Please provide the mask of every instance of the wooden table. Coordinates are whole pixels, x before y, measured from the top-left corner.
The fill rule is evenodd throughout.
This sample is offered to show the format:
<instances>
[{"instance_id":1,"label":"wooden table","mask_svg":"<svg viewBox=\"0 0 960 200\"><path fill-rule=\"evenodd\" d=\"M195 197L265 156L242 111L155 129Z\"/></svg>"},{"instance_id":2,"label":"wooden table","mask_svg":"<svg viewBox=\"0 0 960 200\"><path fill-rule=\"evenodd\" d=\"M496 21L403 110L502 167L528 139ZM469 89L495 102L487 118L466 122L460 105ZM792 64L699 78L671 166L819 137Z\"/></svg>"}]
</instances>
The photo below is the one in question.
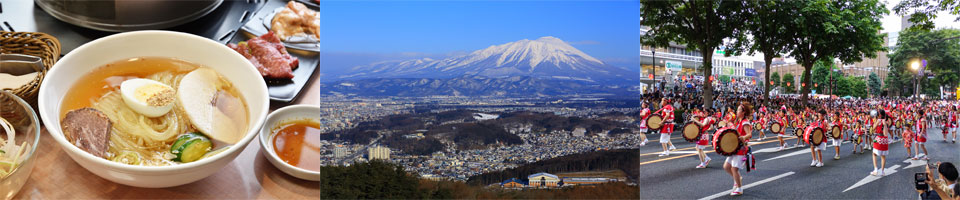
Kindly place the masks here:
<instances>
[{"instance_id":1,"label":"wooden table","mask_svg":"<svg viewBox=\"0 0 960 200\"><path fill-rule=\"evenodd\" d=\"M320 194L319 182L301 180L286 174L275 167L262 155L258 138L251 141L236 159L217 173L193 183L176 187L155 189L132 187L111 182L87 171L68 156L43 127L37 153L36 164L30 178L14 199L50 199L135 198L195 198L238 199L318 199ZM290 104L319 104L319 72L315 75L308 84L298 100ZM272 102L271 111L286 104Z\"/></svg>"}]
</instances>

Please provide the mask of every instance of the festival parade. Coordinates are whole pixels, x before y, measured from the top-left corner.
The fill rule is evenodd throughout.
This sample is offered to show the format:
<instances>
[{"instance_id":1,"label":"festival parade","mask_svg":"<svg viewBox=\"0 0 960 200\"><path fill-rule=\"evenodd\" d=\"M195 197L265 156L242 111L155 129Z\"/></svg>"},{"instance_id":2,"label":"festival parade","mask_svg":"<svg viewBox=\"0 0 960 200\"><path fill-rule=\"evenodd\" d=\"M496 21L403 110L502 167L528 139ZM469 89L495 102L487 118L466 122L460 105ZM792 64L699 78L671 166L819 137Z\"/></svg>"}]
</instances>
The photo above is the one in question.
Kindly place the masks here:
<instances>
[{"instance_id":1,"label":"festival parade","mask_svg":"<svg viewBox=\"0 0 960 200\"><path fill-rule=\"evenodd\" d=\"M640 197L644 199L960 199L956 162L960 162L960 146L957 135L960 115L960 86L960 27L958 2L910 0L895 1L857 0L830 1L641 1L641 60L643 72L639 125L644 134L640 149Z\"/></svg>"}]
</instances>

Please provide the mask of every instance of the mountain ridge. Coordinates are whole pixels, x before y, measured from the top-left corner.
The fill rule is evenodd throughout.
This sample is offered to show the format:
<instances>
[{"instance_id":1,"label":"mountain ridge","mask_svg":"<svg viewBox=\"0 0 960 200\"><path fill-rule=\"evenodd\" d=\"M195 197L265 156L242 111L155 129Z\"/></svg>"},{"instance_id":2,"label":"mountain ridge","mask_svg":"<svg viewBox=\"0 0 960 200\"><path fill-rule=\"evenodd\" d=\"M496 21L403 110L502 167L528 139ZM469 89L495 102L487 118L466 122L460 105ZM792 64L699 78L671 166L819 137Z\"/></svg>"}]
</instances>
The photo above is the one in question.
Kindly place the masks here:
<instances>
[{"instance_id":1,"label":"mountain ridge","mask_svg":"<svg viewBox=\"0 0 960 200\"><path fill-rule=\"evenodd\" d=\"M477 75L464 75L452 78L378 78L354 80L344 80L327 83L321 83L321 90L328 94L334 95L361 96L397 96L410 97L440 95L447 96L520 96L524 97L539 96L573 95L577 94L608 95L618 96L635 95L639 89L630 87L611 85L604 85L585 81L548 79L526 76L514 76L495 78Z\"/></svg>"},{"instance_id":2,"label":"mountain ridge","mask_svg":"<svg viewBox=\"0 0 960 200\"><path fill-rule=\"evenodd\" d=\"M552 36L546 36L533 40L525 39L498 45L492 45L486 48L474 51L468 54L441 59L424 58L394 61L377 62L353 67L347 75L341 75L337 79L346 80L352 80L376 78L453 78L465 75L476 75L496 78L518 76L526 76L549 79L555 79L576 80L589 82L618 84L635 82L640 76L630 76L638 73L609 65L577 49L560 39Z\"/></svg>"}]
</instances>

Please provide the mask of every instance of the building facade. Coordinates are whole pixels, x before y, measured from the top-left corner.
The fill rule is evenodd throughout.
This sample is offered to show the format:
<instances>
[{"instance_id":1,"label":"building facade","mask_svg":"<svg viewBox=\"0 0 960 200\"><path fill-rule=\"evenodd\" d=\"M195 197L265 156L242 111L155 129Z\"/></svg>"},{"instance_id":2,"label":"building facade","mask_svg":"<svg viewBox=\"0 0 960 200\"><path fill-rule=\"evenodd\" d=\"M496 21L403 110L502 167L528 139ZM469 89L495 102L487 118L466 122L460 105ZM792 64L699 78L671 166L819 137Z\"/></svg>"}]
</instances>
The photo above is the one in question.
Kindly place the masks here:
<instances>
[{"instance_id":1,"label":"building facade","mask_svg":"<svg viewBox=\"0 0 960 200\"><path fill-rule=\"evenodd\" d=\"M386 147L379 146L368 148L368 159L371 160L378 159L385 160L389 160L390 156L390 149Z\"/></svg>"},{"instance_id":2,"label":"building facade","mask_svg":"<svg viewBox=\"0 0 960 200\"><path fill-rule=\"evenodd\" d=\"M506 180L501 183L501 187L506 188L522 188L526 186L528 184L524 181L520 180L516 178L511 178L507 180Z\"/></svg>"},{"instance_id":3,"label":"building facade","mask_svg":"<svg viewBox=\"0 0 960 200\"><path fill-rule=\"evenodd\" d=\"M556 175L540 172L542 173L531 174L533 175L528 176L528 182L531 187L558 187L559 185L560 180Z\"/></svg>"},{"instance_id":4,"label":"building facade","mask_svg":"<svg viewBox=\"0 0 960 200\"><path fill-rule=\"evenodd\" d=\"M586 133L586 129L582 127L576 127L572 132L572 136L577 137L583 137L585 134Z\"/></svg>"},{"instance_id":5,"label":"building facade","mask_svg":"<svg viewBox=\"0 0 960 200\"><path fill-rule=\"evenodd\" d=\"M856 63L846 65L842 68L844 75L851 76L867 78L871 73L875 73L879 76L881 80L885 80L888 74L889 70L889 59L887 51L878 51L875 58L865 58L861 61ZM891 34L888 33L887 37L884 38L884 46L890 47Z\"/></svg>"},{"instance_id":6,"label":"building facade","mask_svg":"<svg viewBox=\"0 0 960 200\"><path fill-rule=\"evenodd\" d=\"M563 186L567 186L588 185L596 185L611 182L615 182L618 180L614 179L599 177L565 177L561 180L563 180Z\"/></svg>"},{"instance_id":7,"label":"building facade","mask_svg":"<svg viewBox=\"0 0 960 200\"><path fill-rule=\"evenodd\" d=\"M784 63L786 64L771 65L770 71L771 77L775 73L782 77L787 74L791 74L794 76L794 80L790 85L790 87L794 87L794 89L799 89L800 81L804 69L803 66L797 63ZM780 85L786 85L784 82ZM781 79L781 81L787 81L782 79ZM770 82L764 81L768 84Z\"/></svg>"},{"instance_id":8,"label":"building facade","mask_svg":"<svg viewBox=\"0 0 960 200\"><path fill-rule=\"evenodd\" d=\"M889 59L887 51L878 51L875 58L864 57L862 61L850 64L843 64L839 62L834 64L841 67L841 71L845 76L858 77L864 78L865 81L871 73L877 74L881 81L882 84L889 72ZM794 82L790 85L799 91L799 87L803 71L803 67L797 63L785 63L783 64L771 64L771 74L777 72L781 77L785 74L790 73L795 76ZM884 38L884 45L892 49L896 47L891 46L890 41L895 40L898 35L888 33L887 37ZM769 84L768 80L763 82Z\"/></svg>"},{"instance_id":9,"label":"building facade","mask_svg":"<svg viewBox=\"0 0 960 200\"><path fill-rule=\"evenodd\" d=\"M643 80L650 82L650 77L654 77L658 80L669 79L674 79L679 76L688 75L702 75L703 58L700 51L688 49L686 46L672 43L666 47L651 48L650 46L641 46L640 56L642 77ZM722 54L726 53L721 49L713 51L712 64L712 74L718 76L726 75L732 78L752 78L756 73L753 63L756 59L746 56L735 56L727 57ZM646 34L648 29L641 27L641 34Z\"/></svg>"},{"instance_id":10,"label":"building facade","mask_svg":"<svg viewBox=\"0 0 960 200\"><path fill-rule=\"evenodd\" d=\"M334 148L333 153L334 153L334 157L339 158L347 157L346 156L346 152L347 154L346 148L343 147L338 145L338 147Z\"/></svg>"}]
</instances>

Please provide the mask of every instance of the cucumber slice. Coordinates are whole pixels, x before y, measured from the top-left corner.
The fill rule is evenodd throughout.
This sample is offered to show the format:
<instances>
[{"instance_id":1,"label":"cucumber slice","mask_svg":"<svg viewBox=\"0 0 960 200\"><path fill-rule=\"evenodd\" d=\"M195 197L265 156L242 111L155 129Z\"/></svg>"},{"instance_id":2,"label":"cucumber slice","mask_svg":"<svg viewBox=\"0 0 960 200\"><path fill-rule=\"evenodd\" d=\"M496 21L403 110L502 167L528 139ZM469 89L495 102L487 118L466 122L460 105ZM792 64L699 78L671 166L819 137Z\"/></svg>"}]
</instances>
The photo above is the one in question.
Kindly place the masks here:
<instances>
[{"instance_id":1,"label":"cucumber slice","mask_svg":"<svg viewBox=\"0 0 960 200\"><path fill-rule=\"evenodd\" d=\"M192 162L198 160L212 148L212 142L205 137L201 136L190 139L180 146L176 153L177 157L173 161L179 161L185 163Z\"/></svg>"},{"instance_id":2,"label":"cucumber slice","mask_svg":"<svg viewBox=\"0 0 960 200\"><path fill-rule=\"evenodd\" d=\"M178 138L170 148L170 152L173 154L177 154L181 153L179 151L180 147L188 141L195 138L200 137L206 137L201 134L192 132L190 133L186 133L182 135L181 134Z\"/></svg>"},{"instance_id":3,"label":"cucumber slice","mask_svg":"<svg viewBox=\"0 0 960 200\"><path fill-rule=\"evenodd\" d=\"M177 139L173 144L170 149L171 153L176 154L179 152L173 152L176 150L185 143L185 142L194 137L193 133L185 133L187 134L180 135Z\"/></svg>"}]
</instances>

